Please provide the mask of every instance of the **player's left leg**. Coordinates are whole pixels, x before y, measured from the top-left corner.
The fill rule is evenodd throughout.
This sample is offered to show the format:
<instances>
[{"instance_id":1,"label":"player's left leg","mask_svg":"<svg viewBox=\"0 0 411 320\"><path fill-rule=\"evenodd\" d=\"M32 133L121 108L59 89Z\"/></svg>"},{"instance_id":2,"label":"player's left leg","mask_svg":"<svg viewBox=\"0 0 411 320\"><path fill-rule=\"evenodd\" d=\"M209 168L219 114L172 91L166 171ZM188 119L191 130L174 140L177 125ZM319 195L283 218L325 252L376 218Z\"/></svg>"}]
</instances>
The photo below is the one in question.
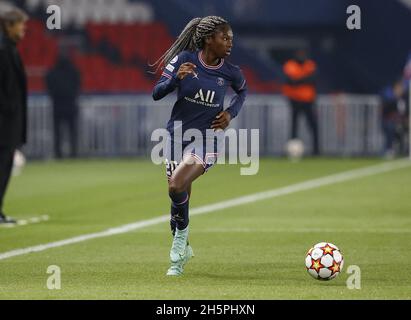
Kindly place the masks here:
<instances>
[{"instance_id":1,"label":"player's left leg","mask_svg":"<svg viewBox=\"0 0 411 320\"><path fill-rule=\"evenodd\" d=\"M295 101L290 100L291 114L291 123L290 138L293 139L297 139L298 135L298 119L301 109L298 103Z\"/></svg>"},{"instance_id":2,"label":"player's left leg","mask_svg":"<svg viewBox=\"0 0 411 320\"><path fill-rule=\"evenodd\" d=\"M71 147L70 153L70 157L72 158L76 158L78 153L78 133L77 116L75 113L68 118L68 123L70 142L70 149Z\"/></svg>"},{"instance_id":3,"label":"player's left leg","mask_svg":"<svg viewBox=\"0 0 411 320\"><path fill-rule=\"evenodd\" d=\"M319 140L318 127L318 123L316 115L314 108L314 105L311 103L307 103L305 106L304 110L309 127L311 130L313 142L313 154L315 155L320 155Z\"/></svg>"}]
</instances>

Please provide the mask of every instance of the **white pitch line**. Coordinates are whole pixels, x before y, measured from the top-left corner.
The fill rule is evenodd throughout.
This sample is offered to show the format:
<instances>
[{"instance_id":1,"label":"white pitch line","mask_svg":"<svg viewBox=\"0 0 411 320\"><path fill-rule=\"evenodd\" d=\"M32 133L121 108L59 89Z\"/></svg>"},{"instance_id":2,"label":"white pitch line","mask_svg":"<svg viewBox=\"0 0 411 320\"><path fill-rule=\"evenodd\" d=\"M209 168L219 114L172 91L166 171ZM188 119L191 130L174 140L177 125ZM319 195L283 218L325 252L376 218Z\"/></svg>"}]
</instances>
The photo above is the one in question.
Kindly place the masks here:
<instances>
[{"instance_id":1,"label":"white pitch line","mask_svg":"<svg viewBox=\"0 0 411 320\"><path fill-rule=\"evenodd\" d=\"M203 214L215 211L251 203L311 189L374 175L411 166L411 161L407 160L398 160L395 161L347 171L295 184L288 186L239 197L205 206L194 208L190 210L190 216ZM125 233L169 221L169 215L165 215L154 218L140 221L108 229L104 231L82 235L58 241L10 251L6 252L0 254L0 260L31 253L44 251L49 249L82 242L93 239L102 238Z\"/></svg>"}]
</instances>

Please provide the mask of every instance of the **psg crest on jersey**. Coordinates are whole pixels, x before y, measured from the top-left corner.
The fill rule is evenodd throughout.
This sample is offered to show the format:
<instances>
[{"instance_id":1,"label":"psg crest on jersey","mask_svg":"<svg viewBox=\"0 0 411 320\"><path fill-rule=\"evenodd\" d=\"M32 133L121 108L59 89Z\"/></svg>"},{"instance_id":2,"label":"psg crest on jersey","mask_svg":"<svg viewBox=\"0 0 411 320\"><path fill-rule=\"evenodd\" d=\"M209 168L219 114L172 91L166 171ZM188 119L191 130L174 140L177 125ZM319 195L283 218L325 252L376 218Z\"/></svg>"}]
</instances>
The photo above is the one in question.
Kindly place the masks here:
<instances>
[{"instance_id":1,"label":"psg crest on jersey","mask_svg":"<svg viewBox=\"0 0 411 320\"><path fill-rule=\"evenodd\" d=\"M224 79L220 77L217 78L217 83L219 86L223 86L224 84Z\"/></svg>"}]
</instances>

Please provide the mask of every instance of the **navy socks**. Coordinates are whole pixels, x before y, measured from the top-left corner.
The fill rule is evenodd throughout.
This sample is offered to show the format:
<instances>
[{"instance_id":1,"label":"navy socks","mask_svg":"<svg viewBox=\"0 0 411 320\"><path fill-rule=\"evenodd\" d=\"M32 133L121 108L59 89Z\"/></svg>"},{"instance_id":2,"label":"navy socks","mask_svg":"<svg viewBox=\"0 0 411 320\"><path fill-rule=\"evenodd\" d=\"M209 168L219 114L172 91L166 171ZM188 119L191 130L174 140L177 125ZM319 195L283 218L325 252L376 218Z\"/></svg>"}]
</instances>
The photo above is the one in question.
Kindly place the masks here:
<instances>
[{"instance_id":1,"label":"navy socks","mask_svg":"<svg viewBox=\"0 0 411 320\"><path fill-rule=\"evenodd\" d=\"M188 193L185 191L181 193L168 193L172 201L171 206L171 214L170 225L173 236L177 227L180 230L184 230L188 226L189 220L189 198Z\"/></svg>"}]
</instances>

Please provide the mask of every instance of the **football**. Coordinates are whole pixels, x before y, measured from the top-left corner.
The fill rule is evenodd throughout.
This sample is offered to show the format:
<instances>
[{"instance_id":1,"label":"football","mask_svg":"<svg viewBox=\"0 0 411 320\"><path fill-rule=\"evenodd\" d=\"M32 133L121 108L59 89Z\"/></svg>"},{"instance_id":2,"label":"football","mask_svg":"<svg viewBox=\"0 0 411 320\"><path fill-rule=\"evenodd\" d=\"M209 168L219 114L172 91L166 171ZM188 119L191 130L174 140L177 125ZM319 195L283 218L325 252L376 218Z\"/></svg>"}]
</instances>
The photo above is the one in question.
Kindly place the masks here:
<instances>
[{"instance_id":1,"label":"football","mask_svg":"<svg viewBox=\"0 0 411 320\"><path fill-rule=\"evenodd\" d=\"M306 268L309 274L316 279L321 280L330 280L336 278L341 272L343 268L344 261L343 256L339 248L333 244L328 242L322 242L313 246L308 252L306 256L305 261Z\"/></svg>"},{"instance_id":2,"label":"football","mask_svg":"<svg viewBox=\"0 0 411 320\"><path fill-rule=\"evenodd\" d=\"M287 142L286 148L286 152L289 158L293 160L298 160L303 156L304 152L304 145L302 141L298 139L292 139Z\"/></svg>"}]
</instances>

